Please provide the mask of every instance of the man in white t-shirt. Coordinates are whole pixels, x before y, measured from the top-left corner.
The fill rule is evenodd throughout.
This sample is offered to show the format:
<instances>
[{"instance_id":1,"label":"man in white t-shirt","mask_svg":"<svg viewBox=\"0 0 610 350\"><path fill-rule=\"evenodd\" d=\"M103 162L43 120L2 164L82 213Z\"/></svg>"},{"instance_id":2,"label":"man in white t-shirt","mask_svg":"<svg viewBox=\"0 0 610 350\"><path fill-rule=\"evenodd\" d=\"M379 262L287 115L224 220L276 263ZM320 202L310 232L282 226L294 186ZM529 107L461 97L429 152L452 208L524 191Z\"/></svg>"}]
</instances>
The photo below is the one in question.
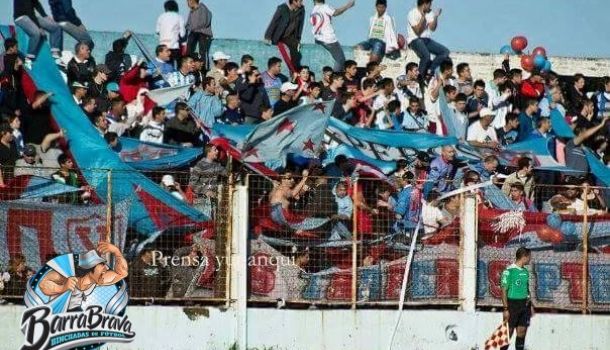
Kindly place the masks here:
<instances>
[{"instance_id":1,"label":"man in white t-shirt","mask_svg":"<svg viewBox=\"0 0 610 350\"><path fill-rule=\"evenodd\" d=\"M432 12L432 0L417 0L417 6L410 11L408 15L408 25L407 23L408 32L407 41L410 48L416 53L420 60L419 65L419 71L422 78L429 76L433 76L436 69L442 62L449 58L449 51L446 47L431 39L432 32L435 31L438 25L438 18L442 12L442 8ZM435 55L434 61L431 61L431 54Z\"/></svg>"},{"instance_id":2,"label":"man in white t-shirt","mask_svg":"<svg viewBox=\"0 0 610 350\"><path fill-rule=\"evenodd\" d=\"M323 46L331 55L335 61L334 70L336 72L343 71L345 60L345 56L341 46L336 36L332 23L332 18L341 15L355 4L355 0L350 0L342 7L335 9L327 4L325 4L325 0L314 0L314 6L310 18L310 22L312 25L312 32L314 36L316 44Z\"/></svg>"},{"instance_id":3,"label":"man in white t-shirt","mask_svg":"<svg viewBox=\"0 0 610 350\"><path fill-rule=\"evenodd\" d=\"M489 108L482 108L480 112L480 119L468 127L467 140L473 147L487 148L495 150L499 150L500 146L495 129L491 125L495 114Z\"/></svg>"},{"instance_id":4,"label":"man in white t-shirt","mask_svg":"<svg viewBox=\"0 0 610 350\"><path fill-rule=\"evenodd\" d=\"M159 37L159 45L165 45L171 50L170 63L174 64L174 63L180 56L180 44L186 36L185 22L182 16L179 15L178 11L179 11L177 2L173 0L169 0L165 2L164 7L165 12L158 17L156 28L156 32Z\"/></svg>"}]
</instances>

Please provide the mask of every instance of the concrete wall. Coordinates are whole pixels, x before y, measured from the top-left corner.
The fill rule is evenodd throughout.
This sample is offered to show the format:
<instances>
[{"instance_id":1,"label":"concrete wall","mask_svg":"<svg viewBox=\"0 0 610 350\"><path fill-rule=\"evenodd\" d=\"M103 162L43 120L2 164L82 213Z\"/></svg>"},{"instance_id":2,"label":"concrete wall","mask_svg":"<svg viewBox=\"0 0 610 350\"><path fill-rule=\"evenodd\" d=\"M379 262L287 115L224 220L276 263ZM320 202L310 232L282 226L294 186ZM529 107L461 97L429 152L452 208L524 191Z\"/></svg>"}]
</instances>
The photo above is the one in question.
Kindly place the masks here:
<instances>
[{"instance_id":1,"label":"concrete wall","mask_svg":"<svg viewBox=\"0 0 610 350\"><path fill-rule=\"evenodd\" d=\"M300 350L326 349L330 350L389 349L389 341L397 312L389 310L284 310L252 308L248 310L247 349ZM109 345L106 349L178 350L191 349L220 350L229 349L236 341L236 323L237 315L234 309L224 311L217 308L184 309L180 307L128 307L128 314L136 333L136 341L126 345ZM460 350L483 349L485 340L500 322L502 316L498 313L468 313L457 311L437 311L405 310L392 349L433 350ZM577 349L582 350L601 350L610 348L610 316L595 316L542 314L534 316L526 344L528 349L545 350ZM23 308L16 306L2 306L0 312L0 350L19 349L23 338L18 328Z\"/></svg>"},{"instance_id":2,"label":"concrete wall","mask_svg":"<svg viewBox=\"0 0 610 350\"><path fill-rule=\"evenodd\" d=\"M572 75L576 73L581 73L587 76L592 76L597 77L610 75L610 59L590 59L559 57L551 57L550 60L552 64L553 70L562 75ZM496 54L458 53L452 53L451 57L455 65L465 61L470 64L472 75L475 79L491 80L494 69L501 68L501 63L504 55ZM385 76L394 77L404 73L404 68L408 62L419 62L419 60L412 50L404 50L400 59L394 60L384 59L383 64L387 65L387 70L382 74ZM354 57L360 66L365 66L368 61L368 52L355 50ZM520 63L520 57L513 55L510 62L512 68L521 68Z\"/></svg>"}]
</instances>

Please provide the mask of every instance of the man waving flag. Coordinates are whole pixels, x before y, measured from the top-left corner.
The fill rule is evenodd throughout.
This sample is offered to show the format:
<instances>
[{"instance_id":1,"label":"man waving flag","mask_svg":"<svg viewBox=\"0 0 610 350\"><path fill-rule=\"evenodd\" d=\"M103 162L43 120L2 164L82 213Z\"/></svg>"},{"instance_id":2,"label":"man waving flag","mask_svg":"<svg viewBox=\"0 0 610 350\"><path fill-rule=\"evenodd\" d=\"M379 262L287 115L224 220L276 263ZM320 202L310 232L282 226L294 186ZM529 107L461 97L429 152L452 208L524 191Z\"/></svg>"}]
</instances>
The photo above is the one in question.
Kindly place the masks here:
<instances>
[{"instance_id":1,"label":"man waving flag","mask_svg":"<svg viewBox=\"0 0 610 350\"><path fill-rule=\"evenodd\" d=\"M282 160L290 153L308 158L318 158L325 131L332 109L332 102L324 102L299 106L292 109L257 126L246 138L242 146L243 160L249 162L262 162Z\"/></svg>"}]
</instances>

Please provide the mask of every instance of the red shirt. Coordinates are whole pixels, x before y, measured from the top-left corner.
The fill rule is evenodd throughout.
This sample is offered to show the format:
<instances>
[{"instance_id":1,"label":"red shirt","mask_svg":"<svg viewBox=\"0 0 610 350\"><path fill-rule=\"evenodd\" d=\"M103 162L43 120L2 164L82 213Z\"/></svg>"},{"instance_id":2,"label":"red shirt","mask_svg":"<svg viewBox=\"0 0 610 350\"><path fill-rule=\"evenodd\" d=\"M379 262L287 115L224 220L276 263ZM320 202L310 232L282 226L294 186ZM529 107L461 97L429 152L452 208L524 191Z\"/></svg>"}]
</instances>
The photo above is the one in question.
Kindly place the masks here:
<instances>
[{"instance_id":1,"label":"red shirt","mask_svg":"<svg viewBox=\"0 0 610 350\"><path fill-rule=\"evenodd\" d=\"M126 103L129 103L137 98L138 91L143 88L148 88L147 80L140 77L140 66L134 66L133 68L126 72L120 80L119 87L119 92ZM146 96L144 106L145 113L147 113L157 104Z\"/></svg>"},{"instance_id":2,"label":"red shirt","mask_svg":"<svg viewBox=\"0 0 610 350\"><path fill-rule=\"evenodd\" d=\"M353 110L355 118L355 123L360 125L366 124L367 119L372 111L373 100L373 96L370 96L368 99L364 100L364 95L362 91L359 90L354 93L355 98L357 102L356 106Z\"/></svg>"},{"instance_id":3,"label":"red shirt","mask_svg":"<svg viewBox=\"0 0 610 350\"><path fill-rule=\"evenodd\" d=\"M521 94L523 98L540 100L543 98L545 90L544 84L540 83L534 83L529 79L522 81L521 90Z\"/></svg>"}]
</instances>

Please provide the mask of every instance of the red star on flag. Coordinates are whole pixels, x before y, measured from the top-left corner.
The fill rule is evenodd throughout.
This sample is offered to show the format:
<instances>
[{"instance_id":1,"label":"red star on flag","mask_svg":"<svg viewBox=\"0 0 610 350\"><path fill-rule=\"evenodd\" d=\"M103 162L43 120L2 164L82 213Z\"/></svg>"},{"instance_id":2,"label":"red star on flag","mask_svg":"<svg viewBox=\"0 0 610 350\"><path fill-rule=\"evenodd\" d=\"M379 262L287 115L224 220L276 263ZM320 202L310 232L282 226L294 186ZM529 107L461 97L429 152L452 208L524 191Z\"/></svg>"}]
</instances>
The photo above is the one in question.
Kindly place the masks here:
<instances>
[{"instance_id":1,"label":"red star on flag","mask_svg":"<svg viewBox=\"0 0 610 350\"><path fill-rule=\"evenodd\" d=\"M280 134L282 132L286 130L291 133L294 130L295 126L293 122L287 118L285 120L281 122L277 130L276 134Z\"/></svg>"},{"instance_id":2,"label":"red star on flag","mask_svg":"<svg viewBox=\"0 0 610 350\"><path fill-rule=\"evenodd\" d=\"M244 159L250 157L248 156L253 156L257 158L258 158L258 150L255 148L251 147L249 148L243 152L242 158Z\"/></svg>"},{"instance_id":3,"label":"red star on flag","mask_svg":"<svg viewBox=\"0 0 610 350\"><path fill-rule=\"evenodd\" d=\"M310 137L306 142L303 142L304 146L303 147L303 151L310 149L313 153L314 151L315 143L313 142L312 141Z\"/></svg>"},{"instance_id":4,"label":"red star on flag","mask_svg":"<svg viewBox=\"0 0 610 350\"><path fill-rule=\"evenodd\" d=\"M326 105L322 103L316 103L314 106L313 111L319 110L323 113L325 113L325 111Z\"/></svg>"}]
</instances>

